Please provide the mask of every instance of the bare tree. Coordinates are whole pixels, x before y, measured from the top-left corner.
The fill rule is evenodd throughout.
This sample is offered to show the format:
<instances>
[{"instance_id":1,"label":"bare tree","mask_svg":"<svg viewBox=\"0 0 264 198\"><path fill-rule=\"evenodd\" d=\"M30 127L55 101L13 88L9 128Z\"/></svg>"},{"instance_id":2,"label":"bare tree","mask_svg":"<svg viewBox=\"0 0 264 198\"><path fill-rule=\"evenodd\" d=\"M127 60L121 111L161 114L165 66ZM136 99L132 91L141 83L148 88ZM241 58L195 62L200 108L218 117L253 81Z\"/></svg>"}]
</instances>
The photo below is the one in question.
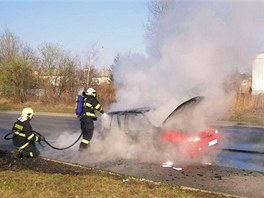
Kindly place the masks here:
<instances>
[{"instance_id":1,"label":"bare tree","mask_svg":"<svg viewBox=\"0 0 264 198\"><path fill-rule=\"evenodd\" d=\"M174 0L152 0L148 3L148 7L149 15L148 22L146 25L146 35L148 39L149 45L148 43L148 48L149 54L152 54L153 56L158 58L160 54L159 51L159 43L157 43L158 39L156 38L159 37L159 33L162 32L158 29L159 25L156 25L160 22L161 18L162 17L166 14L168 9L169 9L173 6L176 1Z\"/></svg>"},{"instance_id":2,"label":"bare tree","mask_svg":"<svg viewBox=\"0 0 264 198\"><path fill-rule=\"evenodd\" d=\"M148 8L149 14L148 23L146 29L147 27L147 34L152 35L156 33L155 24L159 19L166 11L175 0L153 0L148 2Z\"/></svg>"},{"instance_id":3,"label":"bare tree","mask_svg":"<svg viewBox=\"0 0 264 198\"><path fill-rule=\"evenodd\" d=\"M87 57L87 61L85 65L85 71L87 71L86 87L88 88L90 86L92 78L94 75L95 67L95 63L98 58L100 52L100 48L98 48L97 44L93 43L88 51Z\"/></svg>"},{"instance_id":4,"label":"bare tree","mask_svg":"<svg viewBox=\"0 0 264 198\"><path fill-rule=\"evenodd\" d=\"M6 31L2 33L0 40L0 59L1 61L9 59L11 59L14 57L15 57L21 53L21 51L22 45L17 36L7 30Z\"/></svg>"},{"instance_id":5,"label":"bare tree","mask_svg":"<svg viewBox=\"0 0 264 198\"><path fill-rule=\"evenodd\" d=\"M61 46L49 43L45 43L39 48L40 56L40 69L39 71L42 81L46 96L49 97L57 96L61 97L62 93L71 93L75 84L75 77L77 65L77 62L75 58L71 56L70 52L64 50Z\"/></svg>"}]
</instances>

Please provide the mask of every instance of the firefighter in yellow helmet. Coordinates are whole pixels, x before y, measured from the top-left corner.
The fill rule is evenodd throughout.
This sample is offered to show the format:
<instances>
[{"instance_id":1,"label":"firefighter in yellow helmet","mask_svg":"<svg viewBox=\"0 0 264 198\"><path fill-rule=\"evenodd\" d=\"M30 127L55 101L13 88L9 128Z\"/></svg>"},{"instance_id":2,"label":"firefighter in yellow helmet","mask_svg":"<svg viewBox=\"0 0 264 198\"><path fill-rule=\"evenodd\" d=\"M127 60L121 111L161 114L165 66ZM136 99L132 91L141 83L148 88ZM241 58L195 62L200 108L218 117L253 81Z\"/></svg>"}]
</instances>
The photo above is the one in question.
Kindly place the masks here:
<instances>
[{"instance_id":1,"label":"firefighter in yellow helmet","mask_svg":"<svg viewBox=\"0 0 264 198\"><path fill-rule=\"evenodd\" d=\"M27 107L22 110L22 114L21 115L14 124L12 130L14 134L13 143L18 149L19 153L18 156L21 157L31 157L31 158L39 156L39 152L35 145L35 142L40 142L43 138L35 134L30 123L31 119L33 118L34 112L32 108Z\"/></svg>"},{"instance_id":2,"label":"firefighter in yellow helmet","mask_svg":"<svg viewBox=\"0 0 264 198\"><path fill-rule=\"evenodd\" d=\"M95 110L101 112L99 113L104 114L104 111L101 105L97 99L96 96L96 92L93 88L89 88L86 92L83 93L83 101L82 99L83 105L83 112L80 118L81 129L83 134L83 138L79 147L79 149L80 151L84 149L89 147L91 139L92 139L94 130L94 120L97 120L97 117L95 113Z\"/></svg>"}]
</instances>

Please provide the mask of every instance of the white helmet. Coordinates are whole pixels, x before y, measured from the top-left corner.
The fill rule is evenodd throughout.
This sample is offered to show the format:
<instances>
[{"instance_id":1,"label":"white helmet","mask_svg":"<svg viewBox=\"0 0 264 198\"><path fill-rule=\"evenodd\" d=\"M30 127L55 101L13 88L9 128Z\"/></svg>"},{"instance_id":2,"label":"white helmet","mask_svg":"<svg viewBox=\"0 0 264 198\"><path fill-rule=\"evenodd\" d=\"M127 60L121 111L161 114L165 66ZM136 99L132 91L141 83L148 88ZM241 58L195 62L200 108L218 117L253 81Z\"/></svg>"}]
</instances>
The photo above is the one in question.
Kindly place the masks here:
<instances>
[{"instance_id":1,"label":"white helmet","mask_svg":"<svg viewBox=\"0 0 264 198\"><path fill-rule=\"evenodd\" d=\"M92 88L88 88L87 92L86 93L87 95L91 95L95 97L96 97L96 91Z\"/></svg>"},{"instance_id":2,"label":"white helmet","mask_svg":"<svg viewBox=\"0 0 264 198\"><path fill-rule=\"evenodd\" d=\"M34 114L34 112L32 108L26 107L28 108L25 108L22 110L22 114L21 115L25 120L29 119L33 119L32 118Z\"/></svg>"}]
</instances>

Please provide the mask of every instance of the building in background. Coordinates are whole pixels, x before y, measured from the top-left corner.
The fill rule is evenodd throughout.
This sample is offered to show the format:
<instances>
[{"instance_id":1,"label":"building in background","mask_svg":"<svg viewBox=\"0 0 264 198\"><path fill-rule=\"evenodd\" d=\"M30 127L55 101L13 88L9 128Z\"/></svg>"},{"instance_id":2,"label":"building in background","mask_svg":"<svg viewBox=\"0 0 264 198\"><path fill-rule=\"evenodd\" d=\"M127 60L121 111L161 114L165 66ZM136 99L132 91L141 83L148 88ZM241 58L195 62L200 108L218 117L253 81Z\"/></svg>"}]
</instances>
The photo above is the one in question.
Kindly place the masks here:
<instances>
[{"instance_id":1,"label":"building in background","mask_svg":"<svg viewBox=\"0 0 264 198\"><path fill-rule=\"evenodd\" d=\"M259 53L261 54L257 55L253 63L252 68L252 94L264 94L264 53Z\"/></svg>"},{"instance_id":2,"label":"building in background","mask_svg":"<svg viewBox=\"0 0 264 198\"><path fill-rule=\"evenodd\" d=\"M241 83L240 86L239 93L244 94L251 94L252 92L252 79L249 77L244 77L244 78Z\"/></svg>"},{"instance_id":3,"label":"building in background","mask_svg":"<svg viewBox=\"0 0 264 198\"><path fill-rule=\"evenodd\" d=\"M92 76L92 80L91 84L94 85L99 85L103 83L105 83L110 84L111 82L112 71L109 67L108 69L104 69L96 70L93 77Z\"/></svg>"}]
</instances>

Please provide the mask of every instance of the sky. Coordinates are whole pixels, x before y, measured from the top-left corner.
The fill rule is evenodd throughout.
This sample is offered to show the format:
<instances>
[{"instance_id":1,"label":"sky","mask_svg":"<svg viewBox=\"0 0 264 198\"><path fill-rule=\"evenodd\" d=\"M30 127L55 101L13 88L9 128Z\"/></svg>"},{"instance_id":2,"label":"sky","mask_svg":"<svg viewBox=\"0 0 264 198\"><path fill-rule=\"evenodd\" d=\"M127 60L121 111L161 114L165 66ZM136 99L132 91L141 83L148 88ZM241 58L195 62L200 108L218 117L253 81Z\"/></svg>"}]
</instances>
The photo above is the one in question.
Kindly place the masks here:
<instances>
[{"instance_id":1,"label":"sky","mask_svg":"<svg viewBox=\"0 0 264 198\"><path fill-rule=\"evenodd\" d=\"M54 1L36 0L26 1L10 1L0 1L0 33L7 30L15 34L22 41L30 45L35 50L46 42L61 45L64 49L69 50L73 53L78 55L84 59L93 45L99 50L97 62L98 67L106 67L112 64L114 59L118 53L124 53L128 52L137 53L144 53L145 49L145 25L147 22L147 6L145 0L94 0L72 1L59 0Z\"/></svg>"}]
</instances>

